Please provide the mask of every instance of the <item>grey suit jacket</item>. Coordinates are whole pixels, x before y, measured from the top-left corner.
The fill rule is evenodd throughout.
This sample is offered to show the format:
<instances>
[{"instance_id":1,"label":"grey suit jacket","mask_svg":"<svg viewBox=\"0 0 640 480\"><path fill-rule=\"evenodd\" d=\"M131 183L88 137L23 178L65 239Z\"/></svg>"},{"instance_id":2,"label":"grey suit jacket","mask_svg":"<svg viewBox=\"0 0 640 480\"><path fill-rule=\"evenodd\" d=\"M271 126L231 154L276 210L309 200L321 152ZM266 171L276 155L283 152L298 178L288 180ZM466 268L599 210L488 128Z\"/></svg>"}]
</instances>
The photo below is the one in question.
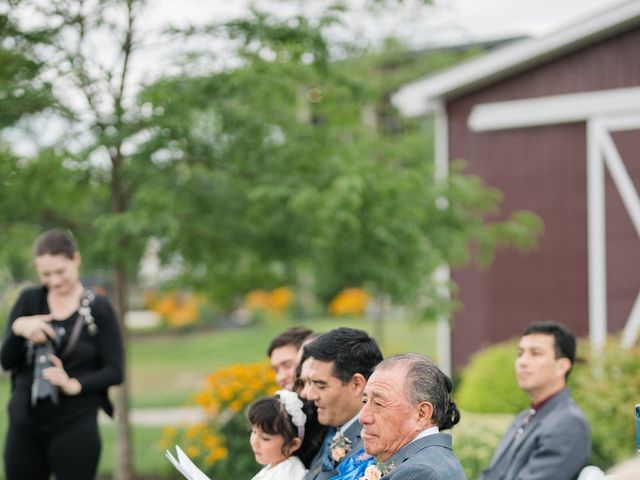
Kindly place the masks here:
<instances>
[{"instance_id":1,"label":"grey suit jacket","mask_svg":"<svg viewBox=\"0 0 640 480\"><path fill-rule=\"evenodd\" d=\"M304 480L326 480L338 474L338 466L363 448L363 442L361 438L361 434L362 426L357 419L354 423L348 427L344 433L345 437L351 441L349 454L343 458L339 464L335 465L331 471L322 471L322 457L323 453L322 449L314 456L308 472L304 478Z\"/></svg>"},{"instance_id":2,"label":"grey suit jacket","mask_svg":"<svg viewBox=\"0 0 640 480\"><path fill-rule=\"evenodd\" d=\"M516 432L520 427L529 410L520 413L507 431L495 453L490 466L481 476L481 480L572 480L577 478L582 468L587 465L591 452L591 437L589 424L582 412L573 400L569 391L566 388L553 397L533 416L520 435L516 436Z\"/></svg>"},{"instance_id":3,"label":"grey suit jacket","mask_svg":"<svg viewBox=\"0 0 640 480\"><path fill-rule=\"evenodd\" d=\"M462 467L452 450L452 439L450 435L442 433L437 433L416 440L404 446L392 457L383 464L391 469L382 479L386 480L467 480Z\"/></svg>"}]
</instances>

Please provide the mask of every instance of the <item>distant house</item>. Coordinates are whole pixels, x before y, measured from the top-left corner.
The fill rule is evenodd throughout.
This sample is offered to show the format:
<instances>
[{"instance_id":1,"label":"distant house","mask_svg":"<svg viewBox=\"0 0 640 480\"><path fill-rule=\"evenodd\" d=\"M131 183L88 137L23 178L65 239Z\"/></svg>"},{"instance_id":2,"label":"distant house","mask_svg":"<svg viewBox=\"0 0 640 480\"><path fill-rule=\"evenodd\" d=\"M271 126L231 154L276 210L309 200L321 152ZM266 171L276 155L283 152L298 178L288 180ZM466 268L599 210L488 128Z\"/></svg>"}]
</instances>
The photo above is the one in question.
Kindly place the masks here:
<instances>
[{"instance_id":1,"label":"distant house","mask_svg":"<svg viewBox=\"0 0 640 480\"><path fill-rule=\"evenodd\" d=\"M546 227L538 249L525 256L513 251L500 251L488 272L471 267L451 272L464 308L455 315L450 333L443 321L440 325L441 363L457 366L465 364L471 354L490 343L519 335L526 324L538 320L562 321L580 335L589 334L594 345L602 346L608 332L623 331L626 343L635 342L640 323L640 31L640 0L626 1L547 36L518 41L437 74L407 84L394 95L393 102L406 116L434 115L436 123L436 160L440 174L445 176L450 159L466 159L469 171L504 192L503 212L526 209L541 215Z\"/></svg>"}]
</instances>

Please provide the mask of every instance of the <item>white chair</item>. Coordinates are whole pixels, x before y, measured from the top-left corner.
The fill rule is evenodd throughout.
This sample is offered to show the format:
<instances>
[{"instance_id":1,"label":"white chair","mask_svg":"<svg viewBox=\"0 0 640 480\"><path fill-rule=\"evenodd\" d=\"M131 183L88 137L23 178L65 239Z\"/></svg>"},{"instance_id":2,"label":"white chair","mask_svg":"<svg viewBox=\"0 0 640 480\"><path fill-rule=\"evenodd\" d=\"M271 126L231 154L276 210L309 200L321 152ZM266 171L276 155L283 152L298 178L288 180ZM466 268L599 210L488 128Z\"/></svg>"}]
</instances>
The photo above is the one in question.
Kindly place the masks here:
<instances>
[{"instance_id":1,"label":"white chair","mask_svg":"<svg viewBox=\"0 0 640 480\"><path fill-rule=\"evenodd\" d=\"M579 476L578 476L577 480L604 480L610 478L599 468L595 466L587 466L582 469Z\"/></svg>"}]
</instances>

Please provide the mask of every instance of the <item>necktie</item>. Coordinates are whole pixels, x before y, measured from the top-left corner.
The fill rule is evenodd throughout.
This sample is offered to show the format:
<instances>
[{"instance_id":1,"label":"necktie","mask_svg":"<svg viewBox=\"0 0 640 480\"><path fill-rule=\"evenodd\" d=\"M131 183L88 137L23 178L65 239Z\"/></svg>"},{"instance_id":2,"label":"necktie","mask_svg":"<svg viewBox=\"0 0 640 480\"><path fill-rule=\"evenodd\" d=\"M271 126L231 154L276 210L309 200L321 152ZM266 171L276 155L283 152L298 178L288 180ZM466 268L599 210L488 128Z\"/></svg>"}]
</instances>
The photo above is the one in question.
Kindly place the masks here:
<instances>
[{"instance_id":1,"label":"necktie","mask_svg":"<svg viewBox=\"0 0 640 480\"><path fill-rule=\"evenodd\" d=\"M323 443L322 452L322 471L330 471L334 469L334 462L331 456L330 446L331 442L337 431L336 427L330 427Z\"/></svg>"},{"instance_id":2,"label":"necktie","mask_svg":"<svg viewBox=\"0 0 640 480\"><path fill-rule=\"evenodd\" d=\"M536 412L537 411L532 408L528 413L523 419L519 427L516 431L514 435L514 440L516 440L522 436L526 427L530 422L536 413Z\"/></svg>"}]
</instances>

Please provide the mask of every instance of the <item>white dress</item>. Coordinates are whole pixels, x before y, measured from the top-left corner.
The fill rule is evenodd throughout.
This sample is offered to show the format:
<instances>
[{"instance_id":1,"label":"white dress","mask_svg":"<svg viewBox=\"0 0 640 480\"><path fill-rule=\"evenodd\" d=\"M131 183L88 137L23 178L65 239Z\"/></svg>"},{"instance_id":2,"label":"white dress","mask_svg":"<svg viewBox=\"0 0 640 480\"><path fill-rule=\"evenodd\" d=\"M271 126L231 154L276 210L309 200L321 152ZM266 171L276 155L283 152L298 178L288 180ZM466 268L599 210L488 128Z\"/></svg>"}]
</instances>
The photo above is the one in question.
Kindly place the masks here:
<instances>
[{"instance_id":1,"label":"white dress","mask_svg":"<svg viewBox=\"0 0 640 480\"><path fill-rule=\"evenodd\" d=\"M307 472L301 460L296 456L292 456L287 459L273 466L269 465L266 466L257 473L251 480L302 480Z\"/></svg>"}]
</instances>

